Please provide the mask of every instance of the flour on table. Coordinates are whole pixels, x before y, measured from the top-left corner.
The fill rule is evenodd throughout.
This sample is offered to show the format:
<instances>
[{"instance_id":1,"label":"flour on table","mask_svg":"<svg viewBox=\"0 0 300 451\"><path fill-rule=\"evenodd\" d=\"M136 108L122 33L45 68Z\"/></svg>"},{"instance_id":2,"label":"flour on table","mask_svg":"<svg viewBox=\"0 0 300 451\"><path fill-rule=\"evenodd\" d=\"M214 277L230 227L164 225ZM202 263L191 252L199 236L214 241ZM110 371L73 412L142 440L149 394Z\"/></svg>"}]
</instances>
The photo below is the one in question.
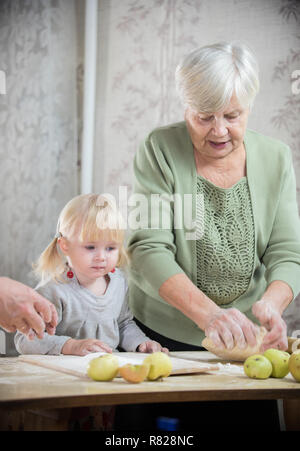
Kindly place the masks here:
<instances>
[{"instance_id":1,"label":"flour on table","mask_svg":"<svg viewBox=\"0 0 300 451\"><path fill-rule=\"evenodd\" d=\"M243 366L236 365L229 363L224 364L220 363L216 363L219 368L218 374L237 375L244 375L244 371Z\"/></svg>"}]
</instances>

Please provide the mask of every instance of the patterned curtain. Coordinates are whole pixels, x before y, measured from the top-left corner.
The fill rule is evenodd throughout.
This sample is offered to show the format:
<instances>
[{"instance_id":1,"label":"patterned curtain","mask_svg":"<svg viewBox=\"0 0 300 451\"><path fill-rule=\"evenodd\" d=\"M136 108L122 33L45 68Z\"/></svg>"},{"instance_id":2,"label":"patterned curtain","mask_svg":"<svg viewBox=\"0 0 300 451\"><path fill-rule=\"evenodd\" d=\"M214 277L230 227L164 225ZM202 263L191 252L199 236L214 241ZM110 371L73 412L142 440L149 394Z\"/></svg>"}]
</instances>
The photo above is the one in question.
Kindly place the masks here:
<instances>
[{"instance_id":1,"label":"patterned curtain","mask_svg":"<svg viewBox=\"0 0 300 451\"><path fill-rule=\"evenodd\" d=\"M35 283L31 275L31 266L55 233L57 219L59 212L66 202L77 193L77 89L76 82L77 60L76 6L74 0L1 0L0 5L0 68L6 72L7 93L0 105L0 178L1 182L0 199L1 210L0 231L0 274L8 276L32 285Z\"/></svg>"}]
</instances>

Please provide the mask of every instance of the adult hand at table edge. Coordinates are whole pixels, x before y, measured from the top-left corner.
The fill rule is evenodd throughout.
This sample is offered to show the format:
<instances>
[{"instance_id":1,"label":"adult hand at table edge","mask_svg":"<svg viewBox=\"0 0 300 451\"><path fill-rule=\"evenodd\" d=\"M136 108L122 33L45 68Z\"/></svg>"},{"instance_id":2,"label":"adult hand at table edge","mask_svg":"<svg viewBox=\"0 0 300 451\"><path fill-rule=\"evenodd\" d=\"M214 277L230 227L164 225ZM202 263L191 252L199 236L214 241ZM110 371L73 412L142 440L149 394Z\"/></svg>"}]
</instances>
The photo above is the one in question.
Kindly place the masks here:
<instances>
[{"instance_id":1,"label":"adult hand at table edge","mask_svg":"<svg viewBox=\"0 0 300 451\"><path fill-rule=\"evenodd\" d=\"M50 334L54 334L58 319L57 312L53 304L30 287L22 283L6 277L0 277L0 326L8 332L14 332L17 330L28 336L33 337L32 330L38 338L43 338L45 329Z\"/></svg>"}]
</instances>

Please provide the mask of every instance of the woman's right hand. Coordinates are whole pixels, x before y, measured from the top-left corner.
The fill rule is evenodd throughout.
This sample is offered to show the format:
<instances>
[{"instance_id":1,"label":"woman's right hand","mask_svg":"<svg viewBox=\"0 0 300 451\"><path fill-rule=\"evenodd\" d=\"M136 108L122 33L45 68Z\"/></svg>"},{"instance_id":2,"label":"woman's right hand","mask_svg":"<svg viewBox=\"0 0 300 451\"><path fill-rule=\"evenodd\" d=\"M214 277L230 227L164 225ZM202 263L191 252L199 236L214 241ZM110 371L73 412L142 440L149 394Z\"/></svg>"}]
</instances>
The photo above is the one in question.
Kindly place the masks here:
<instances>
[{"instance_id":1,"label":"woman's right hand","mask_svg":"<svg viewBox=\"0 0 300 451\"><path fill-rule=\"evenodd\" d=\"M67 340L62 348L61 353L67 355L73 355L84 356L91 353L96 352L105 352L112 353L112 349L105 343L99 340L95 339L82 339L80 340L72 339Z\"/></svg>"},{"instance_id":2,"label":"woman's right hand","mask_svg":"<svg viewBox=\"0 0 300 451\"><path fill-rule=\"evenodd\" d=\"M246 348L248 346L255 346L256 342L256 338L259 333L259 327L250 320L241 312L237 309L233 308L227 309L220 309L210 317L204 330L206 336L212 340L217 347L222 348L232 349L235 345L242 349Z\"/></svg>"}]
</instances>

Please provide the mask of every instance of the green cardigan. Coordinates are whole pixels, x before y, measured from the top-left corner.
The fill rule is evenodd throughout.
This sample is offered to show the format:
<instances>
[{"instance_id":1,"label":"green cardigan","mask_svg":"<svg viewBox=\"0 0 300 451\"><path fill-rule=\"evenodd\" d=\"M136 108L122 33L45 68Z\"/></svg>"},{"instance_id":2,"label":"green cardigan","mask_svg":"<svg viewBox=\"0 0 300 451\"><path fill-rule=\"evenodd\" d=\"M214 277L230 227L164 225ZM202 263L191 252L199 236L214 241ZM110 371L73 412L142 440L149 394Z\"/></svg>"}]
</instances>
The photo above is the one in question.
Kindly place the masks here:
<instances>
[{"instance_id":1,"label":"green cardigan","mask_svg":"<svg viewBox=\"0 0 300 451\"><path fill-rule=\"evenodd\" d=\"M247 130L245 136L247 176L253 212L255 232L255 256L251 280L245 293L223 308L237 308L251 319L257 321L252 314L251 307L263 294L268 284L275 280L285 281L291 288L295 298L300 290L300 226L296 195L296 184L290 149L280 141L269 138L251 130ZM181 228L151 228L144 225L132 231L127 245L131 256L131 264L129 276L129 304L136 318L148 327L165 336L181 342L200 346L205 334L196 324L159 296L159 288L170 277L179 273L185 273L195 285L197 278L196 243L195 239L186 239L188 230ZM150 205L150 194L191 194L195 200L197 187L197 176L192 143L184 121L153 130L142 144L135 157L134 166L135 183L134 193L146 195ZM194 219L196 217L196 200L192 206ZM173 210L170 209L170 218L173 224ZM148 207L144 206L144 215Z\"/></svg>"}]
</instances>

